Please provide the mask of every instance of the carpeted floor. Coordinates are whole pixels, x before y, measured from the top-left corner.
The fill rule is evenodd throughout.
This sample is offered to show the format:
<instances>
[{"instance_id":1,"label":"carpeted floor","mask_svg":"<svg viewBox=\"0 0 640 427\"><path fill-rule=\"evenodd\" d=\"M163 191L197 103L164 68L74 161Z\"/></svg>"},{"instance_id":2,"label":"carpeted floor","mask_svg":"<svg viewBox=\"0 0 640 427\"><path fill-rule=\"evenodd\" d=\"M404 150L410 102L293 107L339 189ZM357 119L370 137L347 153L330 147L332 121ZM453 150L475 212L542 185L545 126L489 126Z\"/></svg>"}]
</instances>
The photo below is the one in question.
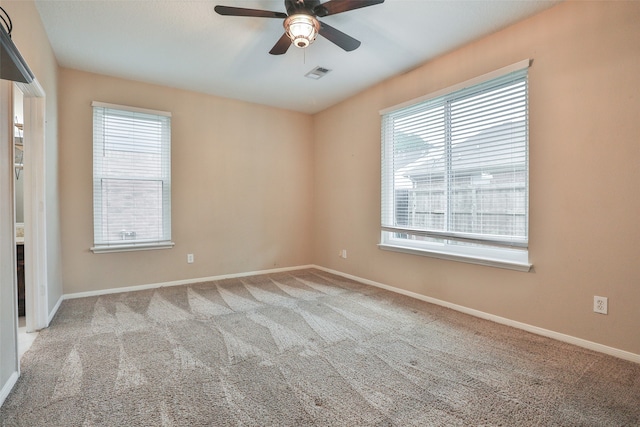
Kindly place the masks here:
<instances>
[{"instance_id":1,"label":"carpeted floor","mask_svg":"<svg viewBox=\"0 0 640 427\"><path fill-rule=\"evenodd\" d=\"M42 331L22 360L22 376L0 411L1 426L445 426L496 425L511 426L640 426L640 366L632 363L466 315L315 270L314 269L64 301L50 328Z\"/></svg>"}]
</instances>

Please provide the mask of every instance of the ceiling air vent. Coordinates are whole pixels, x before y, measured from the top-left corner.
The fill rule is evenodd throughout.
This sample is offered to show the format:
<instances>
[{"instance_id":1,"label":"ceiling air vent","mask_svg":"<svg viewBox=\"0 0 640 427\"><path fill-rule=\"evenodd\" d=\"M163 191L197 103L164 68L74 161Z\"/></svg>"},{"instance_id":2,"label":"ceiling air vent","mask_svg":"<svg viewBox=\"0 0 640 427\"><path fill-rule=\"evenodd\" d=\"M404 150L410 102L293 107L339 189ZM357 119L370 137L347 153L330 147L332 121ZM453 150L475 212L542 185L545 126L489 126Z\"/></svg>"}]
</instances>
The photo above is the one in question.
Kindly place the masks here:
<instances>
[{"instance_id":1,"label":"ceiling air vent","mask_svg":"<svg viewBox=\"0 0 640 427\"><path fill-rule=\"evenodd\" d=\"M305 77L317 80L321 78L331 71L331 70L318 66L313 69L306 74L305 73Z\"/></svg>"}]
</instances>

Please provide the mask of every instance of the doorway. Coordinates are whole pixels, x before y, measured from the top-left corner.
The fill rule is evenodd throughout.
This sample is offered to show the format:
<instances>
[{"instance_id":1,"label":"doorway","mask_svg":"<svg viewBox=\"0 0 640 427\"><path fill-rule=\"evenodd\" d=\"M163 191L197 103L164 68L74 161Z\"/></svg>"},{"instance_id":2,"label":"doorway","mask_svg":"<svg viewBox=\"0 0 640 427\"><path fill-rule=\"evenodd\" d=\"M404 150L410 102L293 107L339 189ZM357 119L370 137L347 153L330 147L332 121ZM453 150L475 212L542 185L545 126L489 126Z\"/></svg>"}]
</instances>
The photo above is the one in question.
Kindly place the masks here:
<instances>
[{"instance_id":1,"label":"doorway","mask_svg":"<svg viewBox=\"0 0 640 427\"><path fill-rule=\"evenodd\" d=\"M32 328L27 330L26 304L25 243L25 172L25 162L29 162L29 157L25 153L25 143L33 143L26 140L24 136L24 97L22 91L16 86L13 91L13 130L14 152L14 198L16 255L17 261L16 265L18 312L18 355L19 359L31 346L37 336L37 331ZM27 188L27 196L30 197L30 193ZM27 149L27 154L32 151Z\"/></svg>"},{"instance_id":2,"label":"doorway","mask_svg":"<svg viewBox=\"0 0 640 427\"><path fill-rule=\"evenodd\" d=\"M24 318L20 319L24 332L33 333L48 326L49 321L48 310L46 251L46 216L44 168L45 162L44 127L45 102L44 91L36 79L31 84L13 83L13 106L14 136L18 137L15 141L16 178L15 195L17 253L21 252L19 246L22 241L24 260ZM21 142L21 150L16 148ZM18 300L20 306L20 294Z\"/></svg>"},{"instance_id":3,"label":"doorway","mask_svg":"<svg viewBox=\"0 0 640 427\"><path fill-rule=\"evenodd\" d=\"M24 164L28 159L25 155L23 93L16 87L13 91L13 134L14 166L14 200L15 222L14 227L15 231L16 253L17 263L16 263L18 322L18 342L19 358L27 351L35 338L37 332L27 333L26 324L25 266L24 247Z\"/></svg>"}]
</instances>

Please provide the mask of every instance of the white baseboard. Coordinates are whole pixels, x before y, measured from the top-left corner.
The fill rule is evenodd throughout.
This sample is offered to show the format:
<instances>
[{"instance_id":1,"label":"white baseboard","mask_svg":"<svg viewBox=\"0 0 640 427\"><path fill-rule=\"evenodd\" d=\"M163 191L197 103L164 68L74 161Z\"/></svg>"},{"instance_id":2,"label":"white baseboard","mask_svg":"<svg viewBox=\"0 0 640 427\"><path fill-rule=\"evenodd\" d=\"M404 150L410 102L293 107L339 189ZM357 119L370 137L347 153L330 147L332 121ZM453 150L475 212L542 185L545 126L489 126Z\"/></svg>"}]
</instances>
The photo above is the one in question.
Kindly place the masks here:
<instances>
[{"instance_id":1,"label":"white baseboard","mask_svg":"<svg viewBox=\"0 0 640 427\"><path fill-rule=\"evenodd\" d=\"M640 364L640 355L568 335L527 324L466 307L398 288L323 267L314 265L313 268L337 275L343 277L365 284L377 287L427 302L452 309L460 312L491 321L564 342L595 351Z\"/></svg>"},{"instance_id":2,"label":"white baseboard","mask_svg":"<svg viewBox=\"0 0 640 427\"><path fill-rule=\"evenodd\" d=\"M0 406L2 406L5 400L18 380L19 376L18 372L14 372L9 378L0 391Z\"/></svg>"},{"instance_id":3,"label":"white baseboard","mask_svg":"<svg viewBox=\"0 0 640 427\"><path fill-rule=\"evenodd\" d=\"M64 295L62 295L58 300L55 305L54 307L49 314L47 320L47 328L55 315L60 307L61 304L64 299Z\"/></svg>"},{"instance_id":4,"label":"white baseboard","mask_svg":"<svg viewBox=\"0 0 640 427\"><path fill-rule=\"evenodd\" d=\"M287 267L249 272L241 273L237 273L222 275L182 280L167 282L140 285L125 287L75 293L65 294L61 298L65 300L70 299L104 295L110 294L144 290L157 288L192 284L234 278L244 277L263 274L268 274L305 269L310 268L315 268L315 265L302 265L304 266Z\"/></svg>"}]
</instances>

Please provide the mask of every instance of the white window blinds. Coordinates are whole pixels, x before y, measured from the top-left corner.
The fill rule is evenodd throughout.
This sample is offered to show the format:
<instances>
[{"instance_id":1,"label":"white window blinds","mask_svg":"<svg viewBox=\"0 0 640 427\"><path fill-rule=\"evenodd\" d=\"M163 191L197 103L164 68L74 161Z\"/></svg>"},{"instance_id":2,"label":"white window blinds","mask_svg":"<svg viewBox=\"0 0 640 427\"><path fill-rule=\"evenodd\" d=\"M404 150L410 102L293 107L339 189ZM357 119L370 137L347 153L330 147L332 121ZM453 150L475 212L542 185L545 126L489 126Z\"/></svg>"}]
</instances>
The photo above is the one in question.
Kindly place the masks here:
<instances>
[{"instance_id":1,"label":"white window blinds","mask_svg":"<svg viewBox=\"0 0 640 427\"><path fill-rule=\"evenodd\" d=\"M489 80L383 113L382 118L382 243L443 251L462 252L467 255L479 247L496 248L526 249L528 240L528 92L527 69L523 68Z\"/></svg>"},{"instance_id":2,"label":"white window blinds","mask_svg":"<svg viewBox=\"0 0 640 427\"><path fill-rule=\"evenodd\" d=\"M145 249L171 246L171 117L170 113L93 102L93 146L94 242L94 251L109 250Z\"/></svg>"}]
</instances>

